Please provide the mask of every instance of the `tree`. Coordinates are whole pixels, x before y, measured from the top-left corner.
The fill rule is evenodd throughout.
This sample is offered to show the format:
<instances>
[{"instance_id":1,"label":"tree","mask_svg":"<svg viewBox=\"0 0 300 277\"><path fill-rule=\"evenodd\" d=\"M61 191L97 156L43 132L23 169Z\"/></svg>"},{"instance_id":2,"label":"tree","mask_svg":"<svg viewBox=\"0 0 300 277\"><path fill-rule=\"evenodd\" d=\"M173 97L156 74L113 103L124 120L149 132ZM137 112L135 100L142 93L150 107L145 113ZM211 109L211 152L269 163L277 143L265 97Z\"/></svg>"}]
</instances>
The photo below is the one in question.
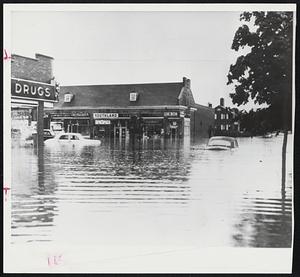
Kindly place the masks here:
<instances>
[{"instance_id":1,"label":"tree","mask_svg":"<svg viewBox=\"0 0 300 277\"><path fill-rule=\"evenodd\" d=\"M285 184L285 162L286 156L287 134L292 127L292 87L293 27L293 12L245 12L240 15L240 20L246 24L239 27L235 34L232 45L233 50L238 51L246 46L250 48L249 53L238 57L235 64L231 65L228 75L228 84L233 84L235 87L235 92L230 95L234 104L239 106L247 103L251 99L257 104L267 104L268 108L266 110L269 115L264 118L269 125L276 126L280 129L284 130L284 136L282 152L282 183ZM253 23L253 31L248 27Z\"/></svg>"}]
</instances>

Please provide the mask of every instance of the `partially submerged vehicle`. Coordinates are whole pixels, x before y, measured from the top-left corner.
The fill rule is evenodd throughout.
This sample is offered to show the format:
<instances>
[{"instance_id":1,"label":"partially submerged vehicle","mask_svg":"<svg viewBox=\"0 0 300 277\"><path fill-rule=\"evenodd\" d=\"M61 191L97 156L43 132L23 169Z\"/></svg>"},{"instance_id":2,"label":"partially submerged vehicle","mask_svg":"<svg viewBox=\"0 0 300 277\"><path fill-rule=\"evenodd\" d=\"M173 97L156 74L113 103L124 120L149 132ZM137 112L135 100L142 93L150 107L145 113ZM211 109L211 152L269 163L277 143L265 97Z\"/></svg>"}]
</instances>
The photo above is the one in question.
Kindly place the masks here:
<instances>
[{"instance_id":1,"label":"partially submerged vehicle","mask_svg":"<svg viewBox=\"0 0 300 277\"><path fill-rule=\"evenodd\" d=\"M81 134L77 133L62 133L57 135L53 138L48 139L43 143L47 146L69 145L76 146L86 146L84 145L91 146L100 146L101 142L100 140L96 140L88 139L84 138Z\"/></svg>"},{"instance_id":2,"label":"partially submerged vehicle","mask_svg":"<svg viewBox=\"0 0 300 277\"><path fill-rule=\"evenodd\" d=\"M55 133L50 129L44 129L43 133L44 141L48 139L54 138L55 137Z\"/></svg>"},{"instance_id":3,"label":"partially submerged vehicle","mask_svg":"<svg viewBox=\"0 0 300 277\"><path fill-rule=\"evenodd\" d=\"M215 136L210 138L206 147L207 150L230 150L238 148L239 146L236 138L223 136Z\"/></svg>"},{"instance_id":4,"label":"partially submerged vehicle","mask_svg":"<svg viewBox=\"0 0 300 277\"><path fill-rule=\"evenodd\" d=\"M271 133L267 133L262 136L264 138L272 138L273 136L273 134Z\"/></svg>"}]
</instances>

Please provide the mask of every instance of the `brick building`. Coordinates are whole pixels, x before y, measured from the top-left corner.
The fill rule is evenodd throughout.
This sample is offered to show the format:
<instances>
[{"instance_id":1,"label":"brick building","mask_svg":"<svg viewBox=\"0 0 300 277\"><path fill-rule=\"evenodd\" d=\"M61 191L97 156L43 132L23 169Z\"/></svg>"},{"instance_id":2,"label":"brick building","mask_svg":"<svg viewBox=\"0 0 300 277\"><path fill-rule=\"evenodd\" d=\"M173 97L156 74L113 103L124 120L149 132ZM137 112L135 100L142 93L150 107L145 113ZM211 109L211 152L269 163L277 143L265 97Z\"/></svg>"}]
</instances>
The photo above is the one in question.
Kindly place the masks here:
<instances>
[{"instance_id":1,"label":"brick building","mask_svg":"<svg viewBox=\"0 0 300 277\"><path fill-rule=\"evenodd\" d=\"M240 123L238 119L238 115L236 109L233 109L229 107L225 107L224 98L220 98L220 103L219 105L215 107L215 129L214 131L215 135L229 135L233 136L238 134L240 131Z\"/></svg>"},{"instance_id":2,"label":"brick building","mask_svg":"<svg viewBox=\"0 0 300 277\"><path fill-rule=\"evenodd\" d=\"M12 54L11 61L11 128L12 138L16 139L18 138L24 141L33 134L39 133L42 141L43 125L43 114L44 102L46 107L53 107L53 102L55 102L55 82L53 74L53 58L51 57L36 53L35 58L26 57L14 54Z\"/></svg>"},{"instance_id":3,"label":"brick building","mask_svg":"<svg viewBox=\"0 0 300 277\"><path fill-rule=\"evenodd\" d=\"M209 134L209 128L213 125L214 117L214 111L212 108L199 105L195 103L192 92L189 79L183 78L183 82L171 83L124 84L115 85L62 86L60 91L59 102L54 104L54 108L46 110L45 115L48 119L48 128L53 124L61 124L64 130L70 132L78 132L86 136L93 138L122 138L126 139L135 134L141 137L146 138L158 137L162 138L187 138L199 136L207 137Z\"/></svg>"},{"instance_id":4,"label":"brick building","mask_svg":"<svg viewBox=\"0 0 300 277\"><path fill-rule=\"evenodd\" d=\"M51 57L40 54L35 54L35 58L30 58L14 54L12 55L11 70L11 77L21 79L50 84L53 82L53 58Z\"/></svg>"}]
</instances>

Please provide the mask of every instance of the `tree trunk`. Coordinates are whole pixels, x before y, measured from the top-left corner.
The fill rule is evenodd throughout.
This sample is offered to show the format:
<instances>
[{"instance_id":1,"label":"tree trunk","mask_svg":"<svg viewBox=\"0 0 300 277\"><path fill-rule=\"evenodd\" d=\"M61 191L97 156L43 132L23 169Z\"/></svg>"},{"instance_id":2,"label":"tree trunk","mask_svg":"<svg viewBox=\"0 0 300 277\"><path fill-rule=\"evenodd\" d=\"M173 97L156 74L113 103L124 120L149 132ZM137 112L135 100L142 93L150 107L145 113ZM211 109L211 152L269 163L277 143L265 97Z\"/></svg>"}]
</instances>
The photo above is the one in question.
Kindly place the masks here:
<instances>
[{"instance_id":1,"label":"tree trunk","mask_svg":"<svg viewBox=\"0 0 300 277\"><path fill-rule=\"evenodd\" d=\"M281 186L282 191L285 191L286 174L286 155L287 143L288 131L286 128L284 131L284 135L282 149L282 188Z\"/></svg>"}]
</instances>

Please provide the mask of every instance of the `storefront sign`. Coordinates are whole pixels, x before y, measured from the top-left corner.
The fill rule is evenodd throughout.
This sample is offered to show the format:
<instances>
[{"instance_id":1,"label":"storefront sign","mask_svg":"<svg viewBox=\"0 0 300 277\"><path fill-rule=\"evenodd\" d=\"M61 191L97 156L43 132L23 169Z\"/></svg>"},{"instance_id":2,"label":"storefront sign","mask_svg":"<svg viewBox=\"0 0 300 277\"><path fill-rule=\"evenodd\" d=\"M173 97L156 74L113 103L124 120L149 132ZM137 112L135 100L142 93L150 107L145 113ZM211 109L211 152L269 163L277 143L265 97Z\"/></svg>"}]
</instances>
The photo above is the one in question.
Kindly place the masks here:
<instances>
[{"instance_id":1,"label":"storefront sign","mask_svg":"<svg viewBox=\"0 0 300 277\"><path fill-rule=\"evenodd\" d=\"M176 121L172 121L174 122L171 122L170 128L175 129L179 126L178 125Z\"/></svg>"},{"instance_id":2,"label":"storefront sign","mask_svg":"<svg viewBox=\"0 0 300 277\"><path fill-rule=\"evenodd\" d=\"M19 109L17 110L12 110L11 113L11 119L14 120L29 120L30 116L30 113L28 109Z\"/></svg>"},{"instance_id":3,"label":"storefront sign","mask_svg":"<svg viewBox=\"0 0 300 277\"><path fill-rule=\"evenodd\" d=\"M94 113L93 115L94 119L109 118L111 119L118 118L119 114L118 116L118 113Z\"/></svg>"},{"instance_id":4,"label":"storefront sign","mask_svg":"<svg viewBox=\"0 0 300 277\"><path fill-rule=\"evenodd\" d=\"M111 123L111 121L109 120L95 120L95 125L110 125Z\"/></svg>"},{"instance_id":5,"label":"storefront sign","mask_svg":"<svg viewBox=\"0 0 300 277\"><path fill-rule=\"evenodd\" d=\"M53 102L57 101L57 97L55 94L55 88L53 85L42 83L37 82L18 79L12 78L11 81L11 95L14 97L18 98L36 100L49 102Z\"/></svg>"},{"instance_id":6,"label":"storefront sign","mask_svg":"<svg viewBox=\"0 0 300 277\"><path fill-rule=\"evenodd\" d=\"M148 119L143 122L147 125L148 124L157 124L161 125L162 124L162 120L160 119L149 119L151 120Z\"/></svg>"},{"instance_id":7,"label":"storefront sign","mask_svg":"<svg viewBox=\"0 0 300 277\"><path fill-rule=\"evenodd\" d=\"M89 113L85 112L71 111L73 112L64 112L54 113L50 113L52 118L57 118L72 117L76 118L81 117L79 118L83 117L85 118L90 116Z\"/></svg>"},{"instance_id":8,"label":"storefront sign","mask_svg":"<svg viewBox=\"0 0 300 277\"><path fill-rule=\"evenodd\" d=\"M167 117L178 117L178 112L174 112L168 111L169 112L164 112L164 116Z\"/></svg>"}]
</instances>

